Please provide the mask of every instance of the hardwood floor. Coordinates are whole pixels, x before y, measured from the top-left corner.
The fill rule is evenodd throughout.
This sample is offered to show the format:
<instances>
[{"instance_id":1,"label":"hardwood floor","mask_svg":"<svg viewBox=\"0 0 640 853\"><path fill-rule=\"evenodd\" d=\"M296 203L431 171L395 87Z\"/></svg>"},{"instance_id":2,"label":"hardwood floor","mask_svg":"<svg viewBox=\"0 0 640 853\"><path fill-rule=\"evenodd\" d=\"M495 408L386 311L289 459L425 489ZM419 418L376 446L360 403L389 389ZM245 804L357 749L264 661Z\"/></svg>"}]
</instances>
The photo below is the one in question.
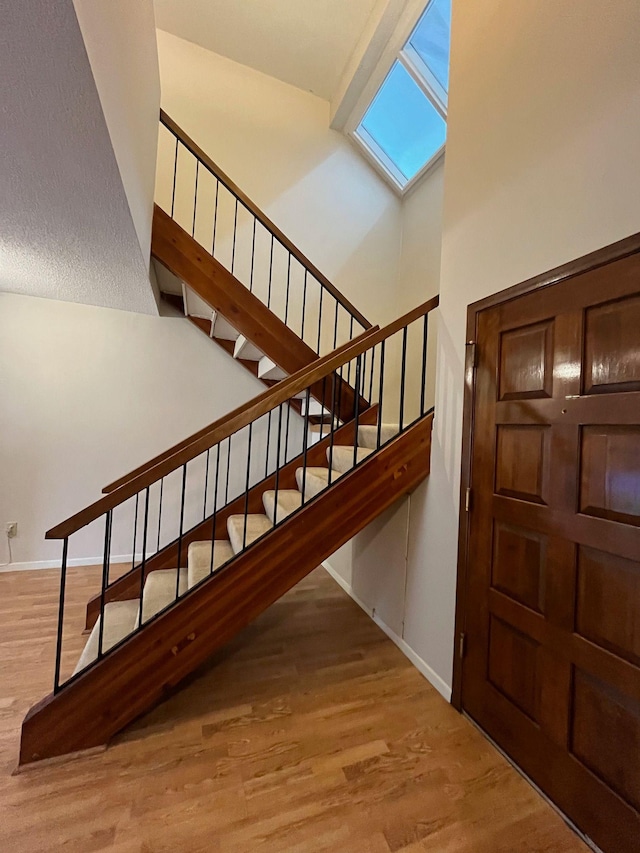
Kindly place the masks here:
<instances>
[{"instance_id":1,"label":"hardwood floor","mask_svg":"<svg viewBox=\"0 0 640 853\"><path fill-rule=\"evenodd\" d=\"M317 569L205 665L186 687L129 728L107 751L11 776L16 764L20 725L27 708L50 690L57 602L57 571L0 574L0 851L57 851L127 853L254 853L425 853L577 853L588 849L467 720L449 706L387 638L321 569ZM71 569L74 610L66 632L72 643L69 658L81 652L85 605L97 579L96 569Z\"/></svg>"}]
</instances>

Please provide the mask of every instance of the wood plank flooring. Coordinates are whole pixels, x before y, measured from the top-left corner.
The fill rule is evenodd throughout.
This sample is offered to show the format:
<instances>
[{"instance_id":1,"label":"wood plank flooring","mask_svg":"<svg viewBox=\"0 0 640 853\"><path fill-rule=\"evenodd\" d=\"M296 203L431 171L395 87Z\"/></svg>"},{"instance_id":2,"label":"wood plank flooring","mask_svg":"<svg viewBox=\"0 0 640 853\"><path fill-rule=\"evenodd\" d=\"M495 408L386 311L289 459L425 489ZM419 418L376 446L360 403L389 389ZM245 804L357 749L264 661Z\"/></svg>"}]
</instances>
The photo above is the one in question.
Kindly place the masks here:
<instances>
[{"instance_id":1,"label":"wood plank flooring","mask_svg":"<svg viewBox=\"0 0 640 853\"><path fill-rule=\"evenodd\" d=\"M128 729L107 751L14 775L21 721L29 706L51 689L58 586L57 571L42 571L0 574L0 850L13 853L54 851L128 853L320 853L582 853L588 849L543 800L463 717L458 715L322 569L317 569L204 666L186 687ZM72 612L65 633L69 639L68 664L85 644L81 635L86 601L95 589L96 569L71 569Z\"/></svg>"}]
</instances>

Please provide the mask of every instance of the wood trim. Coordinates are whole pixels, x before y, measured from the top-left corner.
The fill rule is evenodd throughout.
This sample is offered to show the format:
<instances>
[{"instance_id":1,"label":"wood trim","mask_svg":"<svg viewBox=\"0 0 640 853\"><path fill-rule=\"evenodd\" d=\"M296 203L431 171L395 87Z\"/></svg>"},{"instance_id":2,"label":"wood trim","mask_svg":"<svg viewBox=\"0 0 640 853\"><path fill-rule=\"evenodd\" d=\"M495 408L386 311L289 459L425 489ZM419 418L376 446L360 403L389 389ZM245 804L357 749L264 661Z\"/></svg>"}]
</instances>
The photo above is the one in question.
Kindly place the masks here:
<instances>
[{"instance_id":1,"label":"wood trim","mask_svg":"<svg viewBox=\"0 0 640 853\"><path fill-rule=\"evenodd\" d=\"M140 491L268 412L276 406L318 382L341 367L438 305L437 296L382 329L372 329L307 368L300 371L257 397L249 404L236 410L200 433L198 438L175 455L141 474L48 531L44 537L48 539L64 539Z\"/></svg>"},{"instance_id":2,"label":"wood trim","mask_svg":"<svg viewBox=\"0 0 640 853\"><path fill-rule=\"evenodd\" d=\"M533 277L511 287L486 297L469 305L469 311L476 313L531 292L560 282L636 253L640 252L640 232L599 249L586 255L568 262L540 275Z\"/></svg>"},{"instance_id":3,"label":"wood trim","mask_svg":"<svg viewBox=\"0 0 640 853\"><path fill-rule=\"evenodd\" d=\"M141 566L136 566L106 588L103 602L132 599L139 597L141 585ZM178 547L176 540L147 560L145 566L145 578L151 571L176 567ZM245 493L216 513L216 523L215 538L227 539L227 519L233 514L245 514ZM189 544L212 537L211 519L207 519L183 535L181 554L181 564L186 567ZM266 491L275 488L275 473L268 478L250 489L248 497L248 512L253 513L263 513L262 495ZM294 471L303 464L304 458L301 453L280 469L278 485L279 490L297 488ZM327 466L326 451L330 443L329 436L307 449L307 466ZM334 446L348 446L353 444L355 439L355 424L352 420L334 432ZM86 612L86 628L91 630L100 613L102 599L100 593L89 599ZM377 424L378 410L377 403L359 417L359 424Z\"/></svg>"},{"instance_id":4,"label":"wood trim","mask_svg":"<svg viewBox=\"0 0 640 853\"><path fill-rule=\"evenodd\" d=\"M186 133L186 132L161 109L160 114L160 122L179 138L181 143L235 195L240 201L276 238L280 242L359 323L366 330L373 326L358 310L318 269L259 208L220 168Z\"/></svg>"},{"instance_id":5,"label":"wood trim","mask_svg":"<svg viewBox=\"0 0 640 853\"><path fill-rule=\"evenodd\" d=\"M56 694L52 694L30 709L23 723L20 756L20 765L94 747L105 743L131 721L153 707L213 653L337 549L403 495L412 491L428 475L432 419L431 415L420 420L302 509L200 586L188 593L178 605L163 613L102 660Z\"/></svg>"},{"instance_id":6,"label":"wood trim","mask_svg":"<svg viewBox=\"0 0 640 853\"><path fill-rule=\"evenodd\" d=\"M457 569L455 632L452 696L452 704L461 712L463 707L463 659L459 653L458 639L465 629L467 572L469 554L468 547L468 514L465 510L466 492L471 486L471 463L473 447L473 414L475 403L475 370L469 374L468 368L465 372L465 382L463 412L462 457L459 512L460 516ZM479 316L481 312L529 293L564 281L640 252L640 232L555 268L469 305L467 312L467 342L475 342Z\"/></svg>"}]
</instances>

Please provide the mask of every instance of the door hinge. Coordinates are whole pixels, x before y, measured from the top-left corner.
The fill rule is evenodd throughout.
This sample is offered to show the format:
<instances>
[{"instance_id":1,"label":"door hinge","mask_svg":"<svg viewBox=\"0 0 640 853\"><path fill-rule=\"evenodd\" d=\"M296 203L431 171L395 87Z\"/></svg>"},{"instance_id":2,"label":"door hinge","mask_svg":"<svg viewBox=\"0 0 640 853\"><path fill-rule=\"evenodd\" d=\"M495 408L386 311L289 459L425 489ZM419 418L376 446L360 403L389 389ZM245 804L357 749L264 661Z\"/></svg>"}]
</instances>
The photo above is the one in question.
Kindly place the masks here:
<instances>
[{"instance_id":1,"label":"door hinge","mask_svg":"<svg viewBox=\"0 0 640 853\"><path fill-rule=\"evenodd\" d=\"M466 634L462 632L459 636L459 647L458 645L459 656L461 659L464 658L466 650Z\"/></svg>"},{"instance_id":2,"label":"door hinge","mask_svg":"<svg viewBox=\"0 0 640 853\"><path fill-rule=\"evenodd\" d=\"M477 368L477 345L475 341L470 341L466 343L467 361L467 367L473 369Z\"/></svg>"},{"instance_id":3,"label":"door hinge","mask_svg":"<svg viewBox=\"0 0 640 853\"><path fill-rule=\"evenodd\" d=\"M472 500L472 491L471 487L467 487L465 491L465 510L467 513L470 512Z\"/></svg>"}]
</instances>

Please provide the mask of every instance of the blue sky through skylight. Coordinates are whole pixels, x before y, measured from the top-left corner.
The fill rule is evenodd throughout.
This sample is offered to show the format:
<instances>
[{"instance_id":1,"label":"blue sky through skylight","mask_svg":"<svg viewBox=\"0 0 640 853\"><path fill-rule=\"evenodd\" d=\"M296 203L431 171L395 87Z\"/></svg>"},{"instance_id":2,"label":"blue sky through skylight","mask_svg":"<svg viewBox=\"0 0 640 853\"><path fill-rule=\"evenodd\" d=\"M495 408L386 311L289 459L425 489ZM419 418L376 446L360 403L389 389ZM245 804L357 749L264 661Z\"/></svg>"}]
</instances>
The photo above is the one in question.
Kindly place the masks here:
<instances>
[{"instance_id":1,"label":"blue sky through skylight","mask_svg":"<svg viewBox=\"0 0 640 853\"><path fill-rule=\"evenodd\" d=\"M444 144L446 137L446 124L423 92L400 62L396 61L360 124L409 182Z\"/></svg>"},{"instance_id":2,"label":"blue sky through skylight","mask_svg":"<svg viewBox=\"0 0 640 853\"><path fill-rule=\"evenodd\" d=\"M451 0L431 0L426 12L419 23L409 42L432 72L445 91L448 91L449 75L449 56L451 9Z\"/></svg>"}]
</instances>

